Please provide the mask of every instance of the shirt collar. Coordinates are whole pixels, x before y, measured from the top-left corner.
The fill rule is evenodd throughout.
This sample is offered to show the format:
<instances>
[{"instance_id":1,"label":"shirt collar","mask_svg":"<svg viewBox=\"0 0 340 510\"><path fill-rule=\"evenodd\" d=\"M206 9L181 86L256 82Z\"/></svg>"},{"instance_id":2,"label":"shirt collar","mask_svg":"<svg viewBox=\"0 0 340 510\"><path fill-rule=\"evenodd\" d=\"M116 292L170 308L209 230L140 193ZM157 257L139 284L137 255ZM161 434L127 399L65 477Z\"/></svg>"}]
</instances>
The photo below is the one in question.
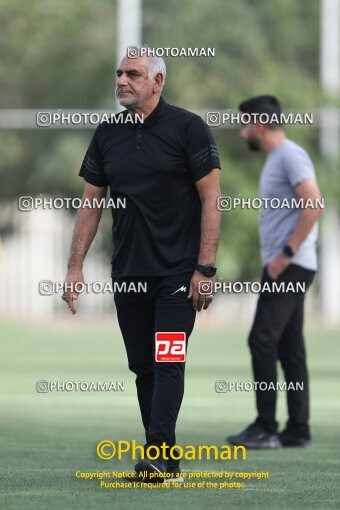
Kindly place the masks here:
<instances>
[{"instance_id":1,"label":"shirt collar","mask_svg":"<svg viewBox=\"0 0 340 510\"><path fill-rule=\"evenodd\" d=\"M159 102L152 112L144 119L143 125L150 127L154 126L163 108L166 104L166 103L162 97L161 95L159 101Z\"/></svg>"}]
</instances>

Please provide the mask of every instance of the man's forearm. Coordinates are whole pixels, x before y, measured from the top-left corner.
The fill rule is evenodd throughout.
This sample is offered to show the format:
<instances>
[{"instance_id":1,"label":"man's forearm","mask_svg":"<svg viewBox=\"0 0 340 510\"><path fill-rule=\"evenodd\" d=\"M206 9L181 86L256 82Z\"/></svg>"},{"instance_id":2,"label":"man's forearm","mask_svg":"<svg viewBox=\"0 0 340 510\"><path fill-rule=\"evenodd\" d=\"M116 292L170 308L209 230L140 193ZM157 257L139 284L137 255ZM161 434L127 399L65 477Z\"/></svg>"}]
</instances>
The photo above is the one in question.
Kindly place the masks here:
<instances>
[{"instance_id":1,"label":"man's forearm","mask_svg":"<svg viewBox=\"0 0 340 510\"><path fill-rule=\"evenodd\" d=\"M216 198L209 198L202 201L201 226L201 236L198 263L203 265L208 264L215 264L216 260L216 255L219 241L220 233L221 214L216 205Z\"/></svg>"},{"instance_id":2,"label":"man's forearm","mask_svg":"<svg viewBox=\"0 0 340 510\"><path fill-rule=\"evenodd\" d=\"M297 222L296 227L293 233L288 242L294 252L296 252L311 230L312 228L319 218L323 210L318 208L316 209L303 209L301 213Z\"/></svg>"},{"instance_id":3,"label":"man's forearm","mask_svg":"<svg viewBox=\"0 0 340 510\"><path fill-rule=\"evenodd\" d=\"M78 210L72 239L71 252L68 264L68 269L78 268L82 268L83 262L90 246L96 234L102 213L102 208L82 208Z\"/></svg>"}]
</instances>

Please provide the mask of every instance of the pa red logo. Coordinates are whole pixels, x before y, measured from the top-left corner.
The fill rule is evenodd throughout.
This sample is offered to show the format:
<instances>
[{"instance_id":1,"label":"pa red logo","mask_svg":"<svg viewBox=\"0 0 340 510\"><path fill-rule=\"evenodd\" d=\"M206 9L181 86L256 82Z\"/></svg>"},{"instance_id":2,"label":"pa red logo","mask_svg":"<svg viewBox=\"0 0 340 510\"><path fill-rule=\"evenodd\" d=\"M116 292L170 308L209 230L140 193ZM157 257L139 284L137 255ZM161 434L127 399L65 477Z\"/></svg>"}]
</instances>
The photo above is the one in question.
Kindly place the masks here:
<instances>
[{"instance_id":1,"label":"pa red logo","mask_svg":"<svg viewBox=\"0 0 340 510\"><path fill-rule=\"evenodd\" d=\"M184 362L186 357L186 332L156 332L155 337L155 358L156 362Z\"/></svg>"}]
</instances>

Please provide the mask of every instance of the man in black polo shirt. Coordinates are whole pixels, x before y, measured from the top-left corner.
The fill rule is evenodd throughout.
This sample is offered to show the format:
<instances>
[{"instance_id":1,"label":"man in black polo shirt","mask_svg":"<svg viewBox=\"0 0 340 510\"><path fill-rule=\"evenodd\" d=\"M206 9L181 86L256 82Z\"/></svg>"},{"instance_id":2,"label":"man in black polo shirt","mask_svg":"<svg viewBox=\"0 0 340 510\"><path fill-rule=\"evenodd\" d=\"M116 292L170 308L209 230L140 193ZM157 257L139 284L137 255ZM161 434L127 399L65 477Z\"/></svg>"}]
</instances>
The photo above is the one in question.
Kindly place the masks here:
<instances>
[{"instance_id":1,"label":"man in black polo shirt","mask_svg":"<svg viewBox=\"0 0 340 510\"><path fill-rule=\"evenodd\" d=\"M113 239L112 280L126 283L142 281L147 283L147 293L115 293L115 300L118 319L127 352L129 367L136 375L137 392L146 438L146 446L165 444L170 447L176 444L175 427L184 391L184 361L155 361L155 335L160 332L174 332L185 333L185 348L194 325L196 311L208 308L213 296L201 296L198 291L198 282L203 279L214 282L216 270L215 261L219 237L220 215L215 204L219 195L219 174L220 164L216 145L208 127L199 116L166 103L161 96L166 73L164 61L158 57L128 58L124 57L117 71L116 93L119 103L126 108L123 117L132 114L144 117L144 123L102 123L97 127L79 172L85 181L84 199L99 199L106 196L107 186L113 199L126 199L126 207L113 210ZM73 284L83 280L82 267L85 256L96 233L101 214L101 208L83 208L78 211L73 237L66 283ZM141 459L135 466L136 472L165 472L179 474L179 460L159 458L158 460ZM65 292L65 298L71 311L75 313L76 292Z\"/></svg>"}]
</instances>

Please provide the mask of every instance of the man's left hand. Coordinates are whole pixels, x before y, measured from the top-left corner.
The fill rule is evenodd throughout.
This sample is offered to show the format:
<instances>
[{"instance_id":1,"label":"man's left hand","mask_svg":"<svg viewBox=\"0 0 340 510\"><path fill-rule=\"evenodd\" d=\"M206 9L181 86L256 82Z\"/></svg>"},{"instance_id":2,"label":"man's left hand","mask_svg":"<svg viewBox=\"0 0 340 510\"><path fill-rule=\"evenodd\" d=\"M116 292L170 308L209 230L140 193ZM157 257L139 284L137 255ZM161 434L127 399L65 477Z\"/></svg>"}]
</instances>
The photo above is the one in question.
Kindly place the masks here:
<instances>
[{"instance_id":1,"label":"man's left hand","mask_svg":"<svg viewBox=\"0 0 340 510\"><path fill-rule=\"evenodd\" d=\"M267 266L267 271L270 277L274 279L277 279L280 274L290 265L291 261L290 257L286 255L286 254L282 252L269 262Z\"/></svg>"},{"instance_id":2,"label":"man's left hand","mask_svg":"<svg viewBox=\"0 0 340 510\"><path fill-rule=\"evenodd\" d=\"M213 300L207 298L214 295L215 280L216 280L215 276L211 277L208 277L201 273L196 270L193 274L190 284L188 299L192 298L193 302L193 308L200 313L201 309L206 310ZM206 292L206 288L200 289L199 282L202 282L206 283L206 287L211 287L211 292L207 295L200 294L199 290Z\"/></svg>"}]
</instances>

